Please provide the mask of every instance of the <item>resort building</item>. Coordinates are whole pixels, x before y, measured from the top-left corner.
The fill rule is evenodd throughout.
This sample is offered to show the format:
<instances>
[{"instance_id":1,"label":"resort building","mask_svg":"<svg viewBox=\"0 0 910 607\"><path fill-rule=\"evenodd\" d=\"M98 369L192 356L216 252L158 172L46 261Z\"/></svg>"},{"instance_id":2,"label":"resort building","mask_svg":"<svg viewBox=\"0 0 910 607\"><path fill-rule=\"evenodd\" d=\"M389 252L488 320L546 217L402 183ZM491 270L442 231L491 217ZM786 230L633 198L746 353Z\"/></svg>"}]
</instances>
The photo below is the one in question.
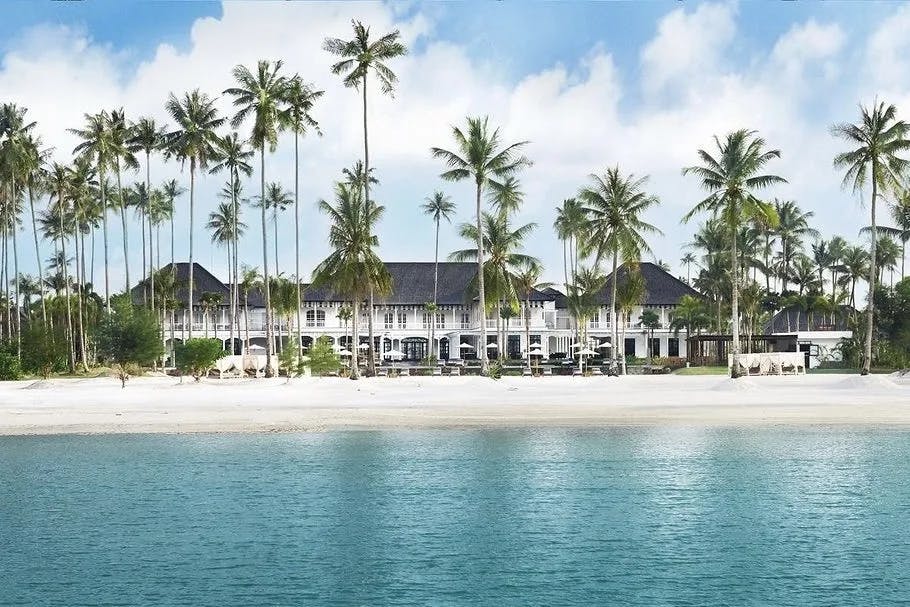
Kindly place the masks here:
<instances>
[{"instance_id":1,"label":"resort building","mask_svg":"<svg viewBox=\"0 0 910 607\"><path fill-rule=\"evenodd\" d=\"M472 284L476 274L475 263L439 262L436 314L427 311L426 304L433 301L434 262L387 262L386 266L392 278L392 293L376 298L373 320L376 352L399 351L405 361L420 361L430 353L431 325L435 327L433 338L440 360L477 359L483 347L491 358L504 346L508 358L521 359L530 345L539 345L544 358L562 358L572 352L578 333L564 294L553 288L532 292L529 301L529 338L521 314L502 320L506 336L503 344L498 343L496 314L481 315ZM194 265L194 303L192 316L183 308L176 309L172 319L165 318L164 334L167 351L188 337L191 321L194 337L212 337L222 340L229 351L234 339L234 353L241 353L247 338L251 349L266 348L266 317L263 296L258 290L240 293L240 330L233 336L230 318L230 287L198 263ZM655 264L642 262L639 267L646 284L646 298L619 320L623 354L636 357L686 357L686 334L675 334L669 327L674 307L683 295L699 296L696 291ZM304 284L301 308L302 344L308 348L319 336L327 336L335 346L350 348L353 328L347 313L351 302L336 294ZM612 275L598 296L600 308L587 322L587 346L608 354L612 337L610 307ZM278 348L297 339L296 310L273 318ZM188 263L177 263L176 267L177 303L187 301ZM360 306L359 345L368 342L368 306ZM654 311L660 322L655 329L642 328L640 317L645 309ZM133 288L132 297L137 303L143 300L142 287ZM487 324L487 344L481 344L481 321ZM618 271L620 283L625 279L625 269Z\"/></svg>"},{"instance_id":2,"label":"resort building","mask_svg":"<svg viewBox=\"0 0 910 607\"><path fill-rule=\"evenodd\" d=\"M850 317L857 312L849 306L840 306L829 312L808 312L795 305L783 309L776 313L765 327L765 333L776 339L775 352L800 352L805 353L807 368L815 368L825 362L838 362L843 360L838 346L842 340L852 338L852 332L849 325Z\"/></svg>"}]
</instances>

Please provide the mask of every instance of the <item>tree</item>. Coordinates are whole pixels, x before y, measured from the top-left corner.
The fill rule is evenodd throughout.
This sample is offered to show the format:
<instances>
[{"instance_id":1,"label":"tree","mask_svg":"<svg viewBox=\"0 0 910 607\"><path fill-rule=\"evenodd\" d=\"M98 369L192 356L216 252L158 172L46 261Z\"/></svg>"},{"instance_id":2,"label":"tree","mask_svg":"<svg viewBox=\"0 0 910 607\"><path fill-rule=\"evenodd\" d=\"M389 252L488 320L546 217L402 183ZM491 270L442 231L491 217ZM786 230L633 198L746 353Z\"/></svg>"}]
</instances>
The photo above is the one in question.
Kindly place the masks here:
<instances>
[{"instance_id":1,"label":"tree","mask_svg":"<svg viewBox=\"0 0 910 607\"><path fill-rule=\"evenodd\" d=\"M652 343L654 330L660 326L660 320L658 315L652 310L645 308L639 318L642 327L647 329L648 335L647 352L649 361L653 361L653 354Z\"/></svg>"},{"instance_id":2,"label":"tree","mask_svg":"<svg viewBox=\"0 0 910 607\"><path fill-rule=\"evenodd\" d=\"M588 226L588 221L583 207L580 202L573 198L563 200L562 206L557 208L557 216L553 226L558 238L563 242L564 279L564 285L567 292L570 283L574 281L574 277L577 271L579 260L577 242L584 239ZM571 269L571 281L570 278L570 267Z\"/></svg>"},{"instance_id":3,"label":"tree","mask_svg":"<svg viewBox=\"0 0 910 607\"><path fill-rule=\"evenodd\" d=\"M354 38L347 40L336 38L326 38L323 44L323 49L341 59L330 68L334 75L343 75L344 87L358 89L362 94L364 155L363 159L364 175L370 176L370 165L367 108L368 92L368 77L371 73L378 79L381 93L392 96L398 78L386 63L391 60L406 55L408 50L405 44L400 41L400 32L396 30L385 34L374 40L370 40L370 29L359 21L352 20ZM368 323L370 354L368 362L368 372L372 375L375 371L373 350L374 344L374 294L371 290L369 294L369 305L370 311ZM373 203L370 194L370 179L364 179L361 184L366 215L370 214L370 207Z\"/></svg>"},{"instance_id":4,"label":"tree","mask_svg":"<svg viewBox=\"0 0 910 607\"><path fill-rule=\"evenodd\" d=\"M455 205L447 195L440 191L436 191L432 196L426 198L421 208L426 215L432 216L435 226L434 271L433 305L438 304L438 271L439 233L441 220L444 219L450 223L456 208ZM430 341L431 347L431 353L438 355L435 351L435 322L432 322Z\"/></svg>"},{"instance_id":5,"label":"tree","mask_svg":"<svg viewBox=\"0 0 910 607\"><path fill-rule=\"evenodd\" d=\"M133 306L124 300L119 302L114 313L105 320L98 332L98 357L103 361L115 365L123 389L130 374L130 365L150 365L165 352L160 337L160 326L154 312Z\"/></svg>"},{"instance_id":6,"label":"tree","mask_svg":"<svg viewBox=\"0 0 910 607\"><path fill-rule=\"evenodd\" d=\"M643 301L647 294L646 284L637 264L629 264L624 267L628 270L623 275L617 290L617 302L622 318L620 329L619 343L614 345L614 349L625 348L625 332L632 309ZM622 373L626 374L626 358L624 353L621 360L622 366Z\"/></svg>"},{"instance_id":7,"label":"tree","mask_svg":"<svg viewBox=\"0 0 910 607\"><path fill-rule=\"evenodd\" d=\"M691 285L691 265L697 262L696 257L690 252L686 252L683 256L679 262L686 267L687 274L686 279L687 284Z\"/></svg>"},{"instance_id":8,"label":"tree","mask_svg":"<svg viewBox=\"0 0 910 607\"><path fill-rule=\"evenodd\" d=\"M478 269L477 279L480 315L481 344L486 344L486 313L487 307L484 278L485 255L483 237L483 216L481 204L484 191L492 183L516 174L520 169L532 163L520 151L529 142L523 141L506 145L501 145L499 128L491 130L488 117L468 117L465 131L456 126L452 126L452 134L456 144L456 152L440 148L431 148L432 157L443 160L449 168L439 176L447 181L460 181L473 178L475 186L475 229L477 252L476 258ZM481 373L487 374L489 365L486 348L481 347Z\"/></svg>"},{"instance_id":9,"label":"tree","mask_svg":"<svg viewBox=\"0 0 910 607\"><path fill-rule=\"evenodd\" d=\"M901 176L906 174L910 163L899 155L910 150L910 124L896 118L897 111L894 105L887 105L883 102L876 102L871 110L865 106L860 107L861 119L859 124L842 123L832 126L831 132L834 137L841 139L854 148L834 157L834 167L845 170L842 187L849 187L855 192L860 192L867 184L871 184L871 220L870 227L873 234L877 234L876 211L880 192L895 188ZM863 363L861 373L867 376L871 367L874 314L874 298L876 271L876 238L872 237L870 246L869 287Z\"/></svg>"},{"instance_id":10,"label":"tree","mask_svg":"<svg viewBox=\"0 0 910 607\"><path fill-rule=\"evenodd\" d=\"M531 369L530 348L531 350L530 335L531 297L535 291L543 290L552 286L552 283L541 281L543 267L538 263L532 261L527 263L514 275L513 280L516 289L523 298L524 307L523 314L525 333L525 352L528 368Z\"/></svg>"},{"instance_id":11,"label":"tree","mask_svg":"<svg viewBox=\"0 0 910 607\"><path fill-rule=\"evenodd\" d=\"M217 361L225 354L221 343L218 339L200 338L193 338L178 346L176 350L176 364L181 373L190 374L197 383L207 375Z\"/></svg>"},{"instance_id":12,"label":"tree","mask_svg":"<svg viewBox=\"0 0 910 607\"><path fill-rule=\"evenodd\" d=\"M842 259L842 265L845 276L850 282L850 304L851 308L855 308L855 290L856 282L866 276L868 276L870 262L868 252L861 247L855 246L848 246L845 250Z\"/></svg>"},{"instance_id":13,"label":"tree","mask_svg":"<svg viewBox=\"0 0 910 607\"><path fill-rule=\"evenodd\" d=\"M170 249L171 267L175 266L176 261L175 257L174 230L174 217L175 203L176 199L186 192L186 189L180 186L175 179L171 179L162 185L162 192L164 204L164 208L170 222Z\"/></svg>"},{"instance_id":14,"label":"tree","mask_svg":"<svg viewBox=\"0 0 910 607\"><path fill-rule=\"evenodd\" d=\"M248 300L250 292L255 289L261 289L262 283L262 277L257 268L244 265L242 269L240 282L238 284L238 291L243 300L245 339L245 344L244 351L248 350L250 345L249 330L249 304Z\"/></svg>"},{"instance_id":15,"label":"tree","mask_svg":"<svg viewBox=\"0 0 910 607\"><path fill-rule=\"evenodd\" d=\"M275 260L274 267L276 275L280 274L279 269L278 255L279 251L278 221L279 213L283 212L294 202L291 193L283 188L279 182L272 182L267 185L264 200L257 196L255 206L264 206L266 210L271 210L272 217Z\"/></svg>"},{"instance_id":16,"label":"tree","mask_svg":"<svg viewBox=\"0 0 910 607\"><path fill-rule=\"evenodd\" d=\"M152 152L158 151L161 147L166 134L166 127L159 126L153 118L143 117L131 125L131 133L128 143L131 153L144 153L146 170L145 187L147 195L151 196L152 188L150 176L150 157ZM143 278L147 275L150 281L150 308L155 309L154 295L155 291L155 285L154 281L156 273L152 257L152 239L153 218L147 207L145 217L148 223L149 235L149 246L148 269L143 267Z\"/></svg>"},{"instance_id":17,"label":"tree","mask_svg":"<svg viewBox=\"0 0 910 607\"><path fill-rule=\"evenodd\" d=\"M237 86L227 89L223 92L234 97L233 104L238 109L231 121L232 128L239 128L248 118L252 118L250 141L260 151L260 200L266 200L265 157L266 146L273 153L277 147L278 132L282 125L281 114L281 104L285 98L288 86L288 79L279 73L283 65L281 60L274 62L259 60L255 73L243 65L237 65L232 72ZM266 310L266 376L271 377L273 373L272 358L274 351L274 332L271 314L271 301L267 244L266 207L263 203L261 208L263 259L263 281Z\"/></svg>"},{"instance_id":18,"label":"tree","mask_svg":"<svg viewBox=\"0 0 910 607\"><path fill-rule=\"evenodd\" d=\"M802 240L804 236L818 237L820 232L810 227L809 222L814 215L811 211L804 213L794 201L782 201L775 200L774 205L777 221L775 232L781 243L781 266L780 275L783 281L781 291L787 291L787 282L792 269L791 267L794 259L802 248Z\"/></svg>"},{"instance_id":19,"label":"tree","mask_svg":"<svg viewBox=\"0 0 910 607\"><path fill-rule=\"evenodd\" d=\"M189 339L193 336L192 320L194 296L194 211L195 173L197 169L206 169L211 161L217 158L216 149L218 138L216 131L225 121L219 115L213 99L196 89L179 99L171 92L165 108L177 125L176 130L168 134L165 139L167 152L173 155L183 164L189 162L190 175L189 202L189 259L187 309L190 315L189 330ZM170 196L171 192L166 190L166 195Z\"/></svg>"},{"instance_id":20,"label":"tree","mask_svg":"<svg viewBox=\"0 0 910 607\"><path fill-rule=\"evenodd\" d=\"M300 75L295 75L290 81L285 92L285 101L286 107L282 113L282 120L286 127L294 133L294 157L295 173L294 196L295 236L295 270L296 298L298 303L296 307L297 335L297 356L298 362L302 357L302 322L299 302L302 301L300 262L300 221L299 198L299 139L310 129L315 130L318 135L322 135L318 123L310 113L316 101L323 96L324 91L314 89L312 85L304 83Z\"/></svg>"},{"instance_id":21,"label":"tree","mask_svg":"<svg viewBox=\"0 0 910 607\"><path fill-rule=\"evenodd\" d=\"M591 184L579 190L578 199L582 204L589 221L589 243L582 250L596 254L596 263L600 264L604 257L612 258L612 271L611 316L612 338L614 344L618 339L616 324L616 294L617 282L615 278L620 259L625 262L639 262L643 253L651 253L645 235L662 234L659 229L643 220L642 216L645 212L660 203L658 198L643 191L649 177L636 178L633 174L623 175L618 166L607 169L603 176L590 175ZM612 356L616 361L617 353L614 347Z\"/></svg>"},{"instance_id":22,"label":"tree","mask_svg":"<svg viewBox=\"0 0 910 607\"><path fill-rule=\"evenodd\" d=\"M337 354L334 350L327 336L320 336L315 342L308 352L308 359L305 363L313 375L322 376L336 372L341 368L341 362Z\"/></svg>"},{"instance_id":23,"label":"tree","mask_svg":"<svg viewBox=\"0 0 910 607\"><path fill-rule=\"evenodd\" d=\"M114 171L116 177L120 211L124 257L125 283L124 293L129 293L131 287L129 267L129 261L128 228L124 190L122 186L122 168L135 169L139 167L134 155L129 148L128 142L130 135L130 131L123 108L112 110L108 115L108 131L111 157Z\"/></svg>"},{"instance_id":24,"label":"tree","mask_svg":"<svg viewBox=\"0 0 910 607\"><path fill-rule=\"evenodd\" d=\"M373 250L378 244L378 239L373 233L373 228L384 211L384 207L376 205L367 206L362 198L362 190L342 183L335 183L335 205L323 200L319 202L320 210L329 216L331 223L329 235L329 243L333 250L314 270L313 287L327 287L347 296L352 301L354 338L351 348L351 379L359 379L358 349L359 341L359 310L361 301L373 290L381 294L391 291L391 278L385 266Z\"/></svg>"},{"instance_id":25,"label":"tree","mask_svg":"<svg viewBox=\"0 0 910 607\"><path fill-rule=\"evenodd\" d=\"M674 333L674 335L678 335L680 330L686 331L687 355L687 359L689 358L690 346L690 339L694 331L696 334L710 325L710 318L703 300L691 295L685 295L680 298L678 304L672 312L669 327Z\"/></svg>"},{"instance_id":26,"label":"tree","mask_svg":"<svg viewBox=\"0 0 910 607\"><path fill-rule=\"evenodd\" d=\"M697 152L703 164L684 168L683 175L695 175L709 195L684 216L683 221L687 222L697 214L707 211L720 218L732 236L730 250L732 291L731 295L732 339L731 349L733 378L739 377L738 355L740 351L739 330L739 286L741 278L736 234L741 225L758 217L768 225L776 225L776 215L772 206L758 199L755 192L773 185L786 182L782 177L760 173L772 159L781 157L779 150L766 150L766 142L753 131L742 129L728 134L723 141L715 136L714 140L719 154L716 158L702 148Z\"/></svg>"},{"instance_id":27,"label":"tree","mask_svg":"<svg viewBox=\"0 0 910 607\"><path fill-rule=\"evenodd\" d=\"M208 333L209 323L208 325L209 314L214 312L223 301L223 297L222 294L213 292L203 292L199 298L200 307L203 315L204 331L205 338L208 338Z\"/></svg>"},{"instance_id":28,"label":"tree","mask_svg":"<svg viewBox=\"0 0 910 607\"><path fill-rule=\"evenodd\" d=\"M39 375L47 380L53 372L63 372L67 367L67 355L68 343L65 335L58 329L52 330L35 324L27 326L22 332L21 339L21 368L25 373Z\"/></svg>"},{"instance_id":29,"label":"tree","mask_svg":"<svg viewBox=\"0 0 910 607\"><path fill-rule=\"evenodd\" d=\"M885 235L897 240L900 242L901 250L900 256L901 266L901 279L905 278L906 245L910 238L910 188L902 188L897 195L890 208L890 213L894 226L877 226L877 231L880 236ZM870 234L872 230L870 225L861 230L860 234Z\"/></svg>"}]
</instances>

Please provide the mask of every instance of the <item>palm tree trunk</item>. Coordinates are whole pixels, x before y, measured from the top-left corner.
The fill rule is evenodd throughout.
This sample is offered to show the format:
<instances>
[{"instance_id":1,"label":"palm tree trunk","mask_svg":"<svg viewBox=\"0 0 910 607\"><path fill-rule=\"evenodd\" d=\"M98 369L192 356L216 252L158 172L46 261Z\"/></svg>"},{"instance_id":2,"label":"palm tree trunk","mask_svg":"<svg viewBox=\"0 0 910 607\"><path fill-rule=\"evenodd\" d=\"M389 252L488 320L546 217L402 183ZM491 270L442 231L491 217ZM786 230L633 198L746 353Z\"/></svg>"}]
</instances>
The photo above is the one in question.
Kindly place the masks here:
<instances>
[{"instance_id":1,"label":"palm tree trunk","mask_svg":"<svg viewBox=\"0 0 910 607\"><path fill-rule=\"evenodd\" d=\"M618 263L618 251L614 251L613 257L612 270L611 302L611 306L612 346L613 354L612 358L614 361L618 360L618 341L617 322L618 322L616 305L618 276L617 277Z\"/></svg>"},{"instance_id":2,"label":"palm tree trunk","mask_svg":"<svg viewBox=\"0 0 910 607\"><path fill-rule=\"evenodd\" d=\"M263 256L263 280L265 297L266 335L267 346L266 349L266 366L265 377L273 377L272 364L272 355L274 352L274 333L272 323L272 315L269 278L268 259L267 222L265 200L265 173L264 150L264 142L260 147L260 152L261 160L260 164L261 198L261 209Z\"/></svg>"},{"instance_id":3,"label":"palm tree trunk","mask_svg":"<svg viewBox=\"0 0 910 607\"><path fill-rule=\"evenodd\" d=\"M362 93L363 97L363 122L364 144L364 201L366 216L370 218L370 207L369 184L370 179L369 162L368 130L367 107L367 81L366 72L364 72L362 80L363 89ZM374 345L374 317L375 313L374 294L372 280L370 280L369 291L369 309L368 324L369 348L366 352L368 353L367 372L369 376L375 375L375 355L373 351Z\"/></svg>"},{"instance_id":4,"label":"palm tree trunk","mask_svg":"<svg viewBox=\"0 0 910 607\"><path fill-rule=\"evenodd\" d=\"M63 202L62 191L58 203L58 217L60 233L60 238L63 255L63 270L66 305L66 315L69 363L69 369L70 373L75 373L75 339L73 333L72 314L69 284L68 267L66 247L67 233L65 229ZM77 272L78 270L78 258L77 260Z\"/></svg>"},{"instance_id":5,"label":"palm tree trunk","mask_svg":"<svg viewBox=\"0 0 910 607\"><path fill-rule=\"evenodd\" d=\"M526 296L524 314L525 334L526 340L525 344L526 348L526 354L528 369L531 370L531 364L530 351L531 347L530 342L530 292L526 292Z\"/></svg>"},{"instance_id":6,"label":"palm tree trunk","mask_svg":"<svg viewBox=\"0 0 910 607\"><path fill-rule=\"evenodd\" d=\"M146 193L148 198L146 206L148 223L149 245L149 258L148 258L150 286L151 290L151 309L155 310L155 272L157 268L153 261L154 257L153 230L153 219L151 211L151 199L152 193L150 183L150 153L146 150Z\"/></svg>"},{"instance_id":7,"label":"palm tree trunk","mask_svg":"<svg viewBox=\"0 0 910 607\"><path fill-rule=\"evenodd\" d=\"M440 221L441 217L437 216L436 221L434 257L434 282L433 301L434 307L433 316L431 320L431 340L430 344L431 350L431 355L435 356L438 362L439 354L436 346L435 335L436 314L438 314L437 306L438 294L438 251L439 241Z\"/></svg>"},{"instance_id":8,"label":"palm tree trunk","mask_svg":"<svg viewBox=\"0 0 910 607\"><path fill-rule=\"evenodd\" d=\"M248 293L244 293L244 316L245 342L244 353L248 352L250 343L249 330L249 314L248 297Z\"/></svg>"},{"instance_id":9,"label":"palm tree trunk","mask_svg":"<svg viewBox=\"0 0 910 607\"><path fill-rule=\"evenodd\" d=\"M6 330L6 335L8 339L12 339L11 316L11 304L9 296L8 271L8 234L5 226L0 226L0 236L2 236L2 261L0 265L0 291L3 295L4 311Z\"/></svg>"},{"instance_id":10,"label":"palm tree trunk","mask_svg":"<svg viewBox=\"0 0 910 607\"><path fill-rule=\"evenodd\" d=\"M142 279L141 277L142 286L141 290L142 294L143 305L148 305L149 299L149 285L147 281L147 276L146 271L147 267L146 242L146 236L145 227L146 223L145 218L145 213L140 207L139 214L139 221L141 230L142 254Z\"/></svg>"},{"instance_id":11,"label":"palm tree trunk","mask_svg":"<svg viewBox=\"0 0 910 607\"><path fill-rule=\"evenodd\" d=\"M351 379L354 380L360 379L358 354L359 352L358 346L359 338L359 296L353 297L353 326L352 330L354 337L350 345L351 359Z\"/></svg>"},{"instance_id":12,"label":"palm tree trunk","mask_svg":"<svg viewBox=\"0 0 910 607\"><path fill-rule=\"evenodd\" d=\"M77 298L77 317L79 337L79 346L80 360L84 371L88 372L87 354L86 345L86 335L83 320L82 288L85 283L85 266L84 235L79 229L76 233L77 237L80 241L79 246L81 266L77 266L77 273L81 277L77 282L77 288L76 292Z\"/></svg>"},{"instance_id":13,"label":"palm tree trunk","mask_svg":"<svg viewBox=\"0 0 910 607\"><path fill-rule=\"evenodd\" d=\"M194 321L193 306L194 284L194 269L193 246L194 209L195 159L191 159L190 166L190 189L189 212L189 258L188 281L188 293L187 308L189 312L189 339L193 339L193 327Z\"/></svg>"},{"instance_id":14,"label":"palm tree trunk","mask_svg":"<svg viewBox=\"0 0 910 607\"><path fill-rule=\"evenodd\" d=\"M104 252L105 282L105 303L108 316L112 313L110 301L109 259L109 243L107 213L106 190L104 179L103 165L99 163L99 176L101 203Z\"/></svg>"},{"instance_id":15,"label":"palm tree trunk","mask_svg":"<svg viewBox=\"0 0 910 607\"><path fill-rule=\"evenodd\" d=\"M861 375L869 375L871 368L872 344L874 325L874 298L876 271L877 237L876 214L877 192L877 182L876 178L878 174L876 162L873 158L872 168L871 232L872 238L870 253L869 287L864 352Z\"/></svg>"},{"instance_id":16,"label":"palm tree trunk","mask_svg":"<svg viewBox=\"0 0 910 607\"><path fill-rule=\"evenodd\" d=\"M43 268L40 253L36 217L34 207L34 195L33 188L29 185L28 190L29 202L34 241L37 266L39 278L39 292L41 297L42 315L43 324L47 326L47 313L45 297Z\"/></svg>"},{"instance_id":17,"label":"palm tree trunk","mask_svg":"<svg viewBox=\"0 0 910 607\"><path fill-rule=\"evenodd\" d=\"M12 243L14 266L14 300L15 320L17 340L17 355L21 360L21 316L19 308L20 302L20 283L21 277L19 272L18 257L18 249L15 228L13 228Z\"/></svg>"},{"instance_id":18,"label":"palm tree trunk","mask_svg":"<svg viewBox=\"0 0 910 607\"><path fill-rule=\"evenodd\" d=\"M295 221L295 270L296 292L296 314L297 344L298 362L303 355L302 338L301 305L302 300L300 266L300 227L299 198L299 135L295 130L294 143L295 186L294 195Z\"/></svg>"},{"instance_id":19,"label":"palm tree trunk","mask_svg":"<svg viewBox=\"0 0 910 607\"><path fill-rule=\"evenodd\" d=\"M731 350L732 362L732 378L739 378L738 358L740 350L739 303L739 263L737 247L737 233L735 226L731 226L732 239L731 254L731 265L732 295L731 300L732 334Z\"/></svg>"},{"instance_id":20,"label":"palm tree trunk","mask_svg":"<svg viewBox=\"0 0 910 607\"><path fill-rule=\"evenodd\" d=\"M116 173L122 228L122 232L124 255L125 285L125 293L129 296L130 286L130 279L128 255L129 254L128 245L128 230L125 205L123 195L120 166L119 160L115 160L115 167Z\"/></svg>"},{"instance_id":21,"label":"palm tree trunk","mask_svg":"<svg viewBox=\"0 0 910 607\"><path fill-rule=\"evenodd\" d=\"M481 361L481 375L488 375L489 371L489 363L487 354L486 307L484 277L484 248L481 218L481 204L482 184L478 181L476 184L476 198L475 203L476 209L477 249L478 281L478 291L480 322L480 344L477 346L480 351Z\"/></svg>"}]
</instances>

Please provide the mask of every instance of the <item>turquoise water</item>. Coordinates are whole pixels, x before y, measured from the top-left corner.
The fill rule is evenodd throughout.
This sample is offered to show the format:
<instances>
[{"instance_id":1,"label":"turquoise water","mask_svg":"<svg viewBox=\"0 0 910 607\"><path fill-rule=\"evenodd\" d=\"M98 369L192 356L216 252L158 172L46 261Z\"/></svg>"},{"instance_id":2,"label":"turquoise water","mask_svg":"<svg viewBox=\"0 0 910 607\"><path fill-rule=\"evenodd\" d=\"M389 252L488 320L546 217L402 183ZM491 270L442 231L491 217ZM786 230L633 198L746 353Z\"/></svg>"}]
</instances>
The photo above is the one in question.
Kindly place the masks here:
<instances>
[{"instance_id":1,"label":"turquoise water","mask_svg":"<svg viewBox=\"0 0 910 607\"><path fill-rule=\"evenodd\" d=\"M819 429L665 429L347 432L316 434L0 438L0 605L181 605L204 606L301 605L716 605L891 605L910 602L910 433L875 430Z\"/></svg>"}]
</instances>

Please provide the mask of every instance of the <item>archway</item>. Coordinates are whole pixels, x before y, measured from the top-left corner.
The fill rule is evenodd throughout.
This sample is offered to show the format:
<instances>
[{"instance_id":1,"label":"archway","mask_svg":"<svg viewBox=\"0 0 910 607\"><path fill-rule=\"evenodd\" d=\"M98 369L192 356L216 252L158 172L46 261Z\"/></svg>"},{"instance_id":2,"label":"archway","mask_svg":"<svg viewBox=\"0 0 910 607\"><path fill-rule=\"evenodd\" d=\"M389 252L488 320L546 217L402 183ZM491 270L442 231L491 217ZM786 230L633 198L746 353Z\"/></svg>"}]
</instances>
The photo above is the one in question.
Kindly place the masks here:
<instances>
[{"instance_id":1,"label":"archway","mask_svg":"<svg viewBox=\"0 0 910 607\"><path fill-rule=\"evenodd\" d=\"M401 350L404 355L404 360L411 361L421 361L427 356L428 350L428 339L420 337L409 337L401 340Z\"/></svg>"}]
</instances>

